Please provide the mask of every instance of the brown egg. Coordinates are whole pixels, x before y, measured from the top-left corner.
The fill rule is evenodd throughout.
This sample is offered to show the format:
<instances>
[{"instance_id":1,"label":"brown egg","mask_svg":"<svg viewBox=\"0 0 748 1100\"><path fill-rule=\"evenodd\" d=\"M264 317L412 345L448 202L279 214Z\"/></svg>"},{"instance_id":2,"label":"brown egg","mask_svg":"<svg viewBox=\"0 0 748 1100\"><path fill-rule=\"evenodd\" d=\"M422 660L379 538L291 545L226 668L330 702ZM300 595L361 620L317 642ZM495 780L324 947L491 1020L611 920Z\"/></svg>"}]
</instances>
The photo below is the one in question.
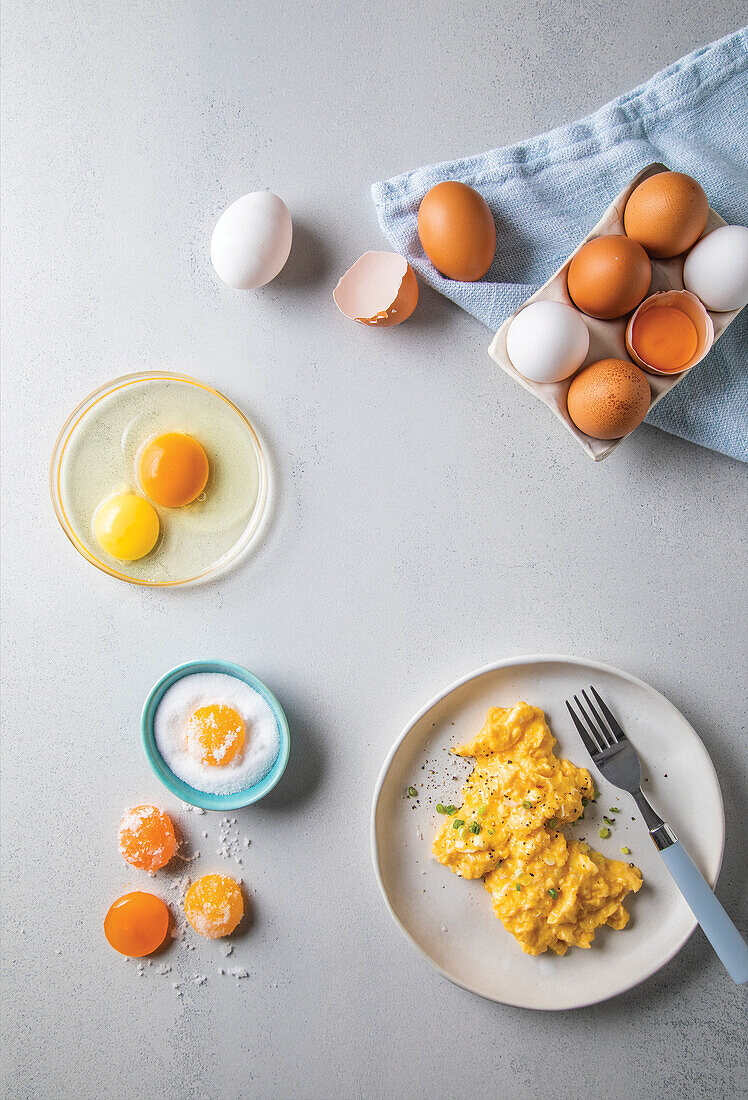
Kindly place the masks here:
<instances>
[{"instance_id":1,"label":"brown egg","mask_svg":"<svg viewBox=\"0 0 748 1100\"><path fill-rule=\"evenodd\" d=\"M644 373L632 363L624 360L609 358L592 363L579 372L572 380L567 397L568 411L571 419L580 430L591 437L604 440L617 439L631 432L642 422L649 408L651 397L650 386Z\"/></svg>"},{"instance_id":2,"label":"brown egg","mask_svg":"<svg viewBox=\"0 0 748 1100\"><path fill-rule=\"evenodd\" d=\"M611 319L621 317L635 309L647 294L651 279L651 265L644 248L636 241L622 235L608 235L593 239L585 244L573 258L568 269L567 280L569 294L576 306L585 313L599 319Z\"/></svg>"},{"instance_id":3,"label":"brown egg","mask_svg":"<svg viewBox=\"0 0 748 1100\"><path fill-rule=\"evenodd\" d=\"M436 269L448 278L459 281L477 281L487 272L493 260L496 247L496 226L488 204L478 192L461 182L449 181L433 186L423 198L418 211L418 234L425 253Z\"/></svg>"},{"instance_id":4,"label":"brown egg","mask_svg":"<svg viewBox=\"0 0 748 1100\"><path fill-rule=\"evenodd\" d=\"M668 171L652 176L642 182L629 197L624 212L624 227L627 235L640 243L652 257L669 258L685 252L697 241L705 229L709 212L708 200L701 186L691 177L680 172Z\"/></svg>"}]
</instances>

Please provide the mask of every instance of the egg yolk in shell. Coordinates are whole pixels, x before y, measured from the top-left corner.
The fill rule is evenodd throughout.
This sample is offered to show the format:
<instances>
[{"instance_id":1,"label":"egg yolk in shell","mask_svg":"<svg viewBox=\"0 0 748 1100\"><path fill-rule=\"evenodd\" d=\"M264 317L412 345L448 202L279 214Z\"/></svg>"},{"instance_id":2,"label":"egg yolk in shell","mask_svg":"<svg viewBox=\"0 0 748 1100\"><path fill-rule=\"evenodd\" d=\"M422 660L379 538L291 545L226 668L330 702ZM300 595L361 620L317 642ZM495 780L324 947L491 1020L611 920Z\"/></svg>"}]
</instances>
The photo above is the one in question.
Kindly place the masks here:
<instances>
[{"instance_id":1,"label":"egg yolk in shell","mask_svg":"<svg viewBox=\"0 0 748 1100\"><path fill-rule=\"evenodd\" d=\"M151 893L135 891L119 898L110 908L106 915L104 923L104 933L111 947L122 954L131 957L141 957L151 954L162 944L167 934L169 922L169 912L165 903L159 898Z\"/></svg>"},{"instance_id":2,"label":"egg yolk in shell","mask_svg":"<svg viewBox=\"0 0 748 1100\"><path fill-rule=\"evenodd\" d=\"M120 853L126 862L135 867L149 872L153 872L165 866L176 852L177 846L176 836L171 820L165 812L152 805L141 805L129 810L124 816L119 827L118 840Z\"/></svg>"},{"instance_id":3,"label":"egg yolk in shell","mask_svg":"<svg viewBox=\"0 0 748 1100\"><path fill-rule=\"evenodd\" d=\"M188 725L187 744L189 752L200 763L210 766L222 766L233 760L243 749L245 738L245 726L241 715L231 707L223 704L211 704L199 708L192 714Z\"/></svg>"},{"instance_id":4,"label":"egg yolk in shell","mask_svg":"<svg viewBox=\"0 0 748 1100\"><path fill-rule=\"evenodd\" d=\"M169 432L153 438L142 449L136 459L136 474L139 485L149 498L163 507L180 507L191 503L203 492L209 476L209 465L207 456L202 446L193 438L185 433Z\"/></svg>"},{"instance_id":5,"label":"egg yolk in shell","mask_svg":"<svg viewBox=\"0 0 748 1100\"><path fill-rule=\"evenodd\" d=\"M158 514L150 503L132 493L119 493L108 498L100 504L94 516L94 535L101 548L112 557L124 561L134 561L146 556L158 542L160 526Z\"/></svg>"},{"instance_id":6,"label":"egg yolk in shell","mask_svg":"<svg viewBox=\"0 0 748 1100\"><path fill-rule=\"evenodd\" d=\"M209 874L198 879L189 887L185 899L185 914L191 926L201 935L208 938L215 939L230 935L241 921L244 911L243 897L240 883L229 877L216 874Z\"/></svg>"}]
</instances>

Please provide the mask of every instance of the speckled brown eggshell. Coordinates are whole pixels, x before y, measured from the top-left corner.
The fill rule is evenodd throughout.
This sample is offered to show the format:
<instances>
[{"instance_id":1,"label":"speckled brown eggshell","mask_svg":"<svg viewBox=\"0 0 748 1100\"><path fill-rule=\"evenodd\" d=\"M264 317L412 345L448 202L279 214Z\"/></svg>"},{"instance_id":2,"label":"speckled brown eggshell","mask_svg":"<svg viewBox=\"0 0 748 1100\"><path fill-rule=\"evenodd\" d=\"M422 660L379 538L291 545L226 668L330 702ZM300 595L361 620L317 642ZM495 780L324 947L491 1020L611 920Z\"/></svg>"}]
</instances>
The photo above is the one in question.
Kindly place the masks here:
<instances>
[{"instance_id":1,"label":"speckled brown eggshell","mask_svg":"<svg viewBox=\"0 0 748 1100\"><path fill-rule=\"evenodd\" d=\"M570 418L577 427L588 436L603 440L619 439L632 431L643 421L649 408L651 397L650 387L644 372L629 361L609 358L588 365L573 378L567 395L567 405Z\"/></svg>"}]
</instances>

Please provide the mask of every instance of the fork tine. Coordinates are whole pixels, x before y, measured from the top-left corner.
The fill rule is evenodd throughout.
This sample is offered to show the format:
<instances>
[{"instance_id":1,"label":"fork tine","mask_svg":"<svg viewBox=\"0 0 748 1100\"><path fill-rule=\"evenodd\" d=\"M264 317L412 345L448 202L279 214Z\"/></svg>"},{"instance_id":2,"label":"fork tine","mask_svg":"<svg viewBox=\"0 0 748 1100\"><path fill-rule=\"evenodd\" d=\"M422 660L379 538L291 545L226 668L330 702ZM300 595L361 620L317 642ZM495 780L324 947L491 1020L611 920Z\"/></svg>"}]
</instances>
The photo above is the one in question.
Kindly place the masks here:
<instances>
[{"instance_id":1,"label":"fork tine","mask_svg":"<svg viewBox=\"0 0 748 1100\"><path fill-rule=\"evenodd\" d=\"M603 751L609 747L608 739L605 735L604 730L599 729L593 720L592 720L578 696L574 696L575 701L591 732Z\"/></svg>"},{"instance_id":2,"label":"fork tine","mask_svg":"<svg viewBox=\"0 0 748 1100\"><path fill-rule=\"evenodd\" d=\"M593 761L599 756L601 751L599 747L596 743L590 736L580 719L578 718L569 701L566 699L566 706L585 746Z\"/></svg>"},{"instance_id":3,"label":"fork tine","mask_svg":"<svg viewBox=\"0 0 748 1100\"><path fill-rule=\"evenodd\" d=\"M587 694L586 690L582 690L582 694L591 712L595 719L597 724L605 739L606 747L612 746L615 742L615 738L609 729Z\"/></svg>"},{"instance_id":4,"label":"fork tine","mask_svg":"<svg viewBox=\"0 0 748 1100\"><path fill-rule=\"evenodd\" d=\"M590 688L603 712L606 717L615 739L619 743L627 740L625 732L600 695L592 684Z\"/></svg>"}]
</instances>

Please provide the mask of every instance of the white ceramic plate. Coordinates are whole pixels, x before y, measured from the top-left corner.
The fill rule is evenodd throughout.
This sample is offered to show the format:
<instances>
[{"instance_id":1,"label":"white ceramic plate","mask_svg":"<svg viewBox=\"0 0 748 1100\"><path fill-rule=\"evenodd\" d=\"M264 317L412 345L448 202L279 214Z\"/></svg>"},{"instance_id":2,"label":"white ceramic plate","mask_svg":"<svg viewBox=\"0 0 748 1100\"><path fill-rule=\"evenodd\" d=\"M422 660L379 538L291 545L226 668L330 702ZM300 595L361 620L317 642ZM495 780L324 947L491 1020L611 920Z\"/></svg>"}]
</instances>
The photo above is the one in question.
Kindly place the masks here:
<instances>
[{"instance_id":1,"label":"white ceramic plate","mask_svg":"<svg viewBox=\"0 0 748 1100\"><path fill-rule=\"evenodd\" d=\"M669 876L630 797L607 784L592 765L565 708L564 700L593 682L626 730L641 756L645 791L659 813L670 823L710 883L716 884L724 847L724 811L718 779L703 743L682 715L657 691L634 677L606 665L567 657L535 656L503 660L479 670L454 683L425 706L405 728L386 759L375 790L372 817L372 851L376 874L390 912L410 941L443 976L470 991L497 1002L534 1009L559 1010L594 1004L631 988L655 973L678 952L695 928L695 919ZM626 902L632 918L624 931L600 929L590 950L570 948L566 956L527 956L493 913L491 899L480 880L468 881L457 877L431 858L431 842L443 818L435 812L437 803L459 805L461 785L474 763L453 758L446 750L475 736L490 706L509 706L521 699L543 708L558 744L557 753L590 770L601 797L585 811L585 821L567 830L606 855L621 859L620 847L630 847L632 860L643 872L644 886ZM618 819L609 840L598 839L603 815ZM412 785L418 790L417 800L406 795ZM611 806L621 807L618 816L608 813Z\"/></svg>"}]
</instances>

